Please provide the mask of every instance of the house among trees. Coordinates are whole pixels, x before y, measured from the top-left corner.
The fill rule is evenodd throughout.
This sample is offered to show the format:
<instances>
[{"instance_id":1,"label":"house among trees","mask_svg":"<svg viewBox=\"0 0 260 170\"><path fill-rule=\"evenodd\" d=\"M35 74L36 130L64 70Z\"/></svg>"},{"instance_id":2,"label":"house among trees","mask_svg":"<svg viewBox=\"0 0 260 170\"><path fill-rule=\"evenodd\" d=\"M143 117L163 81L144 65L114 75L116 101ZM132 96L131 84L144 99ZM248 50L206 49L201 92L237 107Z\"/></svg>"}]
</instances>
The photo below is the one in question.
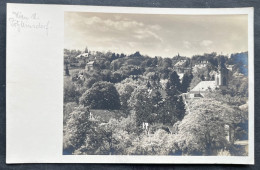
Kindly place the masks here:
<instances>
[{"instance_id":1,"label":"house among trees","mask_svg":"<svg viewBox=\"0 0 260 170\"><path fill-rule=\"evenodd\" d=\"M87 63L86 62L85 70L89 71L92 70L93 70L95 61L91 61Z\"/></svg>"},{"instance_id":2,"label":"house among trees","mask_svg":"<svg viewBox=\"0 0 260 170\"><path fill-rule=\"evenodd\" d=\"M78 66L81 67L83 67L86 63L87 61L88 63L89 54L87 53L83 53L79 54L79 55L75 57L78 62Z\"/></svg>"},{"instance_id":3,"label":"house among trees","mask_svg":"<svg viewBox=\"0 0 260 170\"><path fill-rule=\"evenodd\" d=\"M217 56L212 54L203 56L196 56L192 58L177 56L169 58L143 56L138 52L132 55L118 54L110 52L91 52L86 48L84 52L75 50L64 50L64 123L64 151L70 154L105 155L163 155L218 155L220 149L226 152L230 148L238 149L240 153L240 146L247 147L248 133L248 105L247 101L248 87L248 80L246 67L224 56ZM230 71L228 64L233 64L234 70ZM231 155L242 155L234 153L230 150ZM238 144L238 140L243 140L243 143ZM229 87L224 93L220 92Z\"/></svg>"},{"instance_id":4,"label":"house among trees","mask_svg":"<svg viewBox=\"0 0 260 170\"><path fill-rule=\"evenodd\" d=\"M184 67L186 64L187 60L181 60L177 62L174 66L175 67Z\"/></svg>"},{"instance_id":5,"label":"house among trees","mask_svg":"<svg viewBox=\"0 0 260 170\"><path fill-rule=\"evenodd\" d=\"M221 66L221 64L219 64L217 73L215 75L215 80L209 81L202 81L197 84L193 89L191 89L189 93L191 98L198 97L202 97L204 92L212 90L213 91L217 89L217 88L223 90L227 88L228 82L228 69L225 69L227 68Z\"/></svg>"},{"instance_id":6,"label":"house among trees","mask_svg":"<svg viewBox=\"0 0 260 170\"><path fill-rule=\"evenodd\" d=\"M209 62L206 60L202 60L198 61L197 65L196 63L194 67L201 68L203 68L207 66Z\"/></svg>"},{"instance_id":7,"label":"house among trees","mask_svg":"<svg viewBox=\"0 0 260 170\"><path fill-rule=\"evenodd\" d=\"M187 60L183 59L182 59L178 61L174 66L175 71L179 74L186 73L191 73L191 68L189 67L187 67Z\"/></svg>"},{"instance_id":8,"label":"house among trees","mask_svg":"<svg viewBox=\"0 0 260 170\"><path fill-rule=\"evenodd\" d=\"M77 56L75 57L79 59L80 58L88 58L89 57L89 53L82 53Z\"/></svg>"},{"instance_id":9,"label":"house among trees","mask_svg":"<svg viewBox=\"0 0 260 170\"><path fill-rule=\"evenodd\" d=\"M202 93L206 91L213 90L215 90L217 86L216 87L216 82L214 81L202 81L194 87L190 92L191 93Z\"/></svg>"}]
</instances>

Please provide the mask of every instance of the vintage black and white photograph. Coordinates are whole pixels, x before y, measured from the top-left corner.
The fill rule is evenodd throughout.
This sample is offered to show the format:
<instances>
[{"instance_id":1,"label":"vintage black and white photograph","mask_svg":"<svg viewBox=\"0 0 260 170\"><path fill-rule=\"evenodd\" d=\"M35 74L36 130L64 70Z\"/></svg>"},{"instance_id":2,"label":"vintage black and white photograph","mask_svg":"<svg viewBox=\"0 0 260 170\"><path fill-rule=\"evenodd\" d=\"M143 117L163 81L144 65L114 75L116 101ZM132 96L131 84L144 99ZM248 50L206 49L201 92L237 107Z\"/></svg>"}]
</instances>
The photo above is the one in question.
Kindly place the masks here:
<instances>
[{"instance_id":1,"label":"vintage black and white photograph","mask_svg":"<svg viewBox=\"0 0 260 170\"><path fill-rule=\"evenodd\" d=\"M242 14L203 15L151 14L84 12L77 12L69 11L64 13L64 37L63 114L63 155L142 155L197 156L248 156L249 139L248 122L248 102L249 96L248 67L248 15Z\"/></svg>"}]
</instances>

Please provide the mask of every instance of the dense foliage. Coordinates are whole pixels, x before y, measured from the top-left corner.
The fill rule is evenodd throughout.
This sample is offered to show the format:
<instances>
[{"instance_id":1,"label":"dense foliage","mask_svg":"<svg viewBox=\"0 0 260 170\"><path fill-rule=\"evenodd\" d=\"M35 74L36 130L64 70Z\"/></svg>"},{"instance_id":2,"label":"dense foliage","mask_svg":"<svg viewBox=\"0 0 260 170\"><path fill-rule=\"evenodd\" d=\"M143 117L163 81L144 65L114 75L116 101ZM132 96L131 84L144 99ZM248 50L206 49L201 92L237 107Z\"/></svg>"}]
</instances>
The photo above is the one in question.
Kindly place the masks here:
<instances>
[{"instance_id":1,"label":"dense foliage","mask_svg":"<svg viewBox=\"0 0 260 170\"><path fill-rule=\"evenodd\" d=\"M116 89L112 83L100 81L94 84L93 85L93 86L84 93L82 95L80 99L80 104L85 105L83 106L88 106L93 109L119 109L120 107L120 102L119 95Z\"/></svg>"},{"instance_id":2,"label":"dense foliage","mask_svg":"<svg viewBox=\"0 0 260 170\"><path fill-rule=\"evenodd\" d=\"M83 52L75 50L64 50L64 154L96 154L113 155L117 154L138 155L219 155L224 154L237 155L238 151L235 146L234 140L247 139L248 107L239 107L246 104L248 93L248 80L246 67L247 53L232 54L230 58L225 56L214 53L194 56L190 58L178 55L171 58L164 58L157 56L153 58L143 55L139 52L129 55L106 52L94 52L86 48ZM219 63L223 66L233 65L233 69L229 73L228 89L206 92L202 98L188 100L184 98L182 94L187 93L201 81L214 81ZM233 141L227 141L225 125L227 125L235 132ZM94 61L91 69L85 69L89 61ZM182 60L187 60L180 68L175 65ZM197 66L204 60L208 61L205 67ZM87 57L79 56L88 53ZM182 67L187 70L181 72ZM109 111L111 115L105 116L109 113L104 111ZM94 115L97 111L98 115Z\"/></svg>"}]
</instances>

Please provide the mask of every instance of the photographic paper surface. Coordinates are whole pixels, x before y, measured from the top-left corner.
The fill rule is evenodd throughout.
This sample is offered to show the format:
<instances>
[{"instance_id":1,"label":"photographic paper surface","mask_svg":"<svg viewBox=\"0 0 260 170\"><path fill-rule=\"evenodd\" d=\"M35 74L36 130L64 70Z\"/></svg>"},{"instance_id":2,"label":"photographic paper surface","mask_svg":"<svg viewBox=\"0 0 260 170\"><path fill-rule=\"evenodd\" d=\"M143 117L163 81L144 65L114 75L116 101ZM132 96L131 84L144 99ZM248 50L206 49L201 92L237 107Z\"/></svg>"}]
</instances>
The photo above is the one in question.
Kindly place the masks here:
<instances>
[{"instance_id":1,"label":"photographic paper surface","mask_svg":"<svg viewBox=\"0 0 260 170\"><path fill-rule=\"evenodd\" d=\"M7 9L7 163L205 163L254 164L254 65L253 42L253 8L213 9L190 9L106 7L51 5L8 4Z\"/></svg>"}]
</instances>

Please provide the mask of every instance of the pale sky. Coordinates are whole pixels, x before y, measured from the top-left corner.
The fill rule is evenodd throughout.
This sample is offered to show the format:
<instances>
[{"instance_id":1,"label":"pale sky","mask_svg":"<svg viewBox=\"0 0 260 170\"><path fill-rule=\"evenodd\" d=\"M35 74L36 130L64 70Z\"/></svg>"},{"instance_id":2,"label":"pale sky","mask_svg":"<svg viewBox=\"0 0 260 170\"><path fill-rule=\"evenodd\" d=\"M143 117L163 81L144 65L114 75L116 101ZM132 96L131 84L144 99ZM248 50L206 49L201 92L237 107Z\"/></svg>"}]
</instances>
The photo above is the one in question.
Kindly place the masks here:
<instances>
[{"instance_id":1,"label":"pale sky","mask_svg":"<svg viewBox=\"0 0 260 170\"><path fill-rule=\"evenodd\" d=\"M65 12L64 44L64 48L71 49L76 49L83 50L86 46L93 51L108 51L120 53L130 54L138 51L142 54L152 57L157 56L168 57L172 57L178 54L189 57L196 54L201 54L215 52L225 54L229 54L239 52L243 52L248 50L248 24L247 15L183 15L134 14L95 13L75 12Z\"/></svg>"}]
</instances>

